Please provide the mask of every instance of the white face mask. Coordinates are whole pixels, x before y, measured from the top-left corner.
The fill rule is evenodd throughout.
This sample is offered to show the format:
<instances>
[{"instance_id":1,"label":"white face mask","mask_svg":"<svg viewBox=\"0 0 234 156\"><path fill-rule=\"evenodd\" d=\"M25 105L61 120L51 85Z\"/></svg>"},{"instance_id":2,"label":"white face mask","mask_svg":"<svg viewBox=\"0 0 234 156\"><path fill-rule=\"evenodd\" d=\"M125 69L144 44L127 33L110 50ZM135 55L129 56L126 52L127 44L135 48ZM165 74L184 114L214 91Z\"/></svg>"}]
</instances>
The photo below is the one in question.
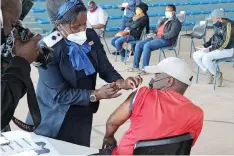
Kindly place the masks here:
<instances>
[{"instance_id":1,"label":"white face mask","mask_svg":"<svg viewBox=\"0 0 234 156\"><path fill-rule=\"evenodd\" d=\"M72 42L76 43L80 45L82 45L86 42L87 38L86 34L86 30L84 31L83 31L76 33L70 34L65 30L63 26L62 25L63 30L68 34L67 39ZM62 31L61 33L63 33Z\"/></svg>"},{"instance_id":2,"label":"white face mask","mask_svg":"<svg viewBox=\"0 0 234 156\"><path fill-rule=\"evenodd\" d=\"M74 42L80 45L82 45L86 42L87 38L86 33L86 29L85 31L77 32L79 33L69 34L67 37L67 39L72 42Z\"/></svg>"},{"instance_id":3,"label":"white face mask","mask_svg":"<svg viewBox=\"0 0 234 156\"><path fill-rule=\"evenodd\" d=\"M173 12L165 12L166 19L167 18L172 18L173 16Z\"/></svg>"}]
</instances>

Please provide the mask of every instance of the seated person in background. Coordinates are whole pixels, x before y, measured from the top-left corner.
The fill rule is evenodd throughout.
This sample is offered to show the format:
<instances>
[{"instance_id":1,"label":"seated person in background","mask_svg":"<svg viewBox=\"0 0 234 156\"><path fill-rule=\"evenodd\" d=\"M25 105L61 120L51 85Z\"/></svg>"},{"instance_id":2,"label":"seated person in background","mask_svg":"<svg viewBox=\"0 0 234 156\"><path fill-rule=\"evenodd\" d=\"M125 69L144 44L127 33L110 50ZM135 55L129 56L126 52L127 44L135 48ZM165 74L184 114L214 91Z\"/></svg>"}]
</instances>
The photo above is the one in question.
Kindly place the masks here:
<instances>
[{"instance_id":1,"label":"seated person in background","mask_svg":"<svg viewBox=\"0 0 234 156\"><path fill-rule=\"evenodd\" d=\"M118 36L119 32L111 41L111 44L116 48L117 52L120 52L122 62L123 60L124 62L125 54L124 43L127 42L137 40L139 40L144 29L145 27L148 34L149 30L149 18L147 14L148 9L148 5L142 2L137 6L136 11L136 15L133 16L133 20L130 27L129 26L129 30L122 31L120 32L124 34L122 36Z\"/></svg>"},{"instance_id":2,"label":"seated person in background","mask_svg":"<svg viewBox=\"0 0 234 156\"><path fill-rule=\"evenodd\" d=\"M94 1L90 1L88 4L89 12L88 10L87 17L87 21L95 31L98 35L102 37L103 34L105 30L104 31L107 22L108 16L108 15L101 7L97 6L95 2Z\"/></svg>"},{"instance_id":3,"label":"seated person in background","mask_svg":"<svg viewBox=\"0 0 234 156\"><path fill-rule=\"evenodd\" d=\"M218 28L217 29L217 30L207 43L206 43L201 47L199 51L195 52L193 55L193 57L195 61L203 71L208 73L208 84L212 84L214 80L214 76L216 72L216 69L214 60L226 58L231 57L234 55L234 22L226 18L224 11L225 10L219 9L217 9L212 12L210 16L213 22L214 27ZM222 85L223 81L223 76L221 72L217 72L217 86L219 87Z\"/></svg>"},{"instance_id":4,"label":"seated person in background","mask_svg":"<svg viewBox=\"0 0 234 156\"><path fill-rule=\"evenodd\" d=\"M144 40L137 43L135 47L135 49L133 66L134 67L129 69L130 72L134 72L136 71L143 75L147 73L144 71L144 67L149 65L150 58L151 54L151 52L160 48L169 46L173 45L176 41L179 34L181 30L182 26L181 22L177 19L176 14L176 7L173 5L168 5L166 8L165 16L159 23L159 25L154 35L147 35L148 38ZM139 63L141 58L142 52L143 54L143 61L142 70L139 71Z\"/></svg>"},{"instance_id":5,"label":"seated person in background","mask_svg":"<svg viewBox=\"0 0 234 156\"><path fill-rule=\"evenodd\" d=\"M109 147L100 150L100 154L108 154L108 152L114 155L128 155L133 154L133 151L135 143L140 140L144 140L161 138L183 134L189 132L194 139L193 144L194 145L201 131L203 124L203 110L197 106L184 96L186 89L191 85L193 74L187 63L182 59L171 57L163 60L156 66L149 66L145 68L146 72L154 74L154 78L149 82L149 87L141 87L138 91L133 93L127 98L125 102L120 105L109 118L106 124L106 133L103 142L103 147ZM120 126L125 123L129 118L131 122L129 128L122 137L117 148L116 145L116 141L114 135Z\"/></svg>"},{"instance_id":6,"label":"seated person in background","mask_svg":"<svg viewBox=\"0 0 234 156\"><path fill-rule=\"evenodd\" d=\"M141 3L141 0L124 0L124 1L120 7L123 12L123 16L122 21L121 30L123 30L128 27L130 27L131 23L134 20L132 19L135 14L136 7Z\"/></svg>"}]
</instances>

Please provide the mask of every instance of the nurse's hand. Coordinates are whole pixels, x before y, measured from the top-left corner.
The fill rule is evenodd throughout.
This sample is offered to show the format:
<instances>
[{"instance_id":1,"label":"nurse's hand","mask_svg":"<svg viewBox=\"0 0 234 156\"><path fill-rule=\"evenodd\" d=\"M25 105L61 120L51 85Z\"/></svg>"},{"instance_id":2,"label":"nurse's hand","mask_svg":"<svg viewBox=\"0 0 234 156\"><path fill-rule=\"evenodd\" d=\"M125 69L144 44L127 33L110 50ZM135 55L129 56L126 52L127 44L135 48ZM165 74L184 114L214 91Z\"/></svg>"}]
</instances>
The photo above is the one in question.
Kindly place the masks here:
<instances>
[{"instance_id":1,"label":"nurse's hand","mask_svg":"<svg viewBox=\"0 0 234 156\"><path fill-rule=\"evenodd\" d=\"M131 89L135 89L136 88L142 83L143 79L142 80L141 76L137 75L139 76L131 77L129 77L125 80L120 82L120 88L123 89L127 90Z\"/></svg>"},{"instance_id":2,"label":"nurse's hand","mask_svg":"<svg viewBox=\"0 0 234 156\"><path fill-rule=\"evenodd\" d=\"M102 99L107 99L116 98L120 96L121 95L123 94L117 92L121 91L120 90L120 88L115 82L113 83L102 86L100 89L94 91L95 97L96 95L97 101L98 101Z\"/></svg>"}]
</instances>

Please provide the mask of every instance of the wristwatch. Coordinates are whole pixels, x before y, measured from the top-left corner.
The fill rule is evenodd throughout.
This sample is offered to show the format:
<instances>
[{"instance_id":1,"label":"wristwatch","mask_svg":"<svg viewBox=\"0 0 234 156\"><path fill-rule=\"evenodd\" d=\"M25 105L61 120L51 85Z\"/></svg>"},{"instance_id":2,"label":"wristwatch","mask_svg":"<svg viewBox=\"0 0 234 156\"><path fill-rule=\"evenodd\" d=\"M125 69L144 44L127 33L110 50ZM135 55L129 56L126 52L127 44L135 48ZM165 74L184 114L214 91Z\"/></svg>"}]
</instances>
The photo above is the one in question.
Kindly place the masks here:
<instances>
[{"instance_id":1,"label":"wristwatch","mask_svg":"<svg viewBox=\"0 0 234 156\"><path fill-rule=\"evenodd\" d=\"M92 92L90 96L90 102L96 102L97 100L97 99L96 95Z\"/></svg>"}]
</instances>

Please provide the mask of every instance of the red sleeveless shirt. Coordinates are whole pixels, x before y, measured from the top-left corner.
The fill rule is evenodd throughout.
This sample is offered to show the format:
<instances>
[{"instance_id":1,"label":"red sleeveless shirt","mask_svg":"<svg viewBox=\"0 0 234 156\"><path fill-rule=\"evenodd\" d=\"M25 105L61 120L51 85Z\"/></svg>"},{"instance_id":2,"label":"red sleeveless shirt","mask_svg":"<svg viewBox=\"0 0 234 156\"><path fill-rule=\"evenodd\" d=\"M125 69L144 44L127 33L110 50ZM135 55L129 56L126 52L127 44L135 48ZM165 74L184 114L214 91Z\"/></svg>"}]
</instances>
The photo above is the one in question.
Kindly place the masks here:
<instances>
[{"instance_id":1,"label":"red sleeveless shirt","mask_svg":"<svg viewBox=\"0 0 234 156\"><path fill-rule=\"evenodd\" d=\"M182 134L189 132L193 136L194 140L193 144L195 143L201 131L203 123L203 113L202 109L192 103L192 102L182 95L176 92L172 91L162 91L154 89L151 89L147 87L142 87L144 88L139 89L132 107L132 114L130 118L131 122L129 129L125 133L122 137L119 144L112 153L114 155L129 155L133 153L133 149L135 144L138 140L142 140L153 139L171 136Z\"/></svg>"}]
</instances>

